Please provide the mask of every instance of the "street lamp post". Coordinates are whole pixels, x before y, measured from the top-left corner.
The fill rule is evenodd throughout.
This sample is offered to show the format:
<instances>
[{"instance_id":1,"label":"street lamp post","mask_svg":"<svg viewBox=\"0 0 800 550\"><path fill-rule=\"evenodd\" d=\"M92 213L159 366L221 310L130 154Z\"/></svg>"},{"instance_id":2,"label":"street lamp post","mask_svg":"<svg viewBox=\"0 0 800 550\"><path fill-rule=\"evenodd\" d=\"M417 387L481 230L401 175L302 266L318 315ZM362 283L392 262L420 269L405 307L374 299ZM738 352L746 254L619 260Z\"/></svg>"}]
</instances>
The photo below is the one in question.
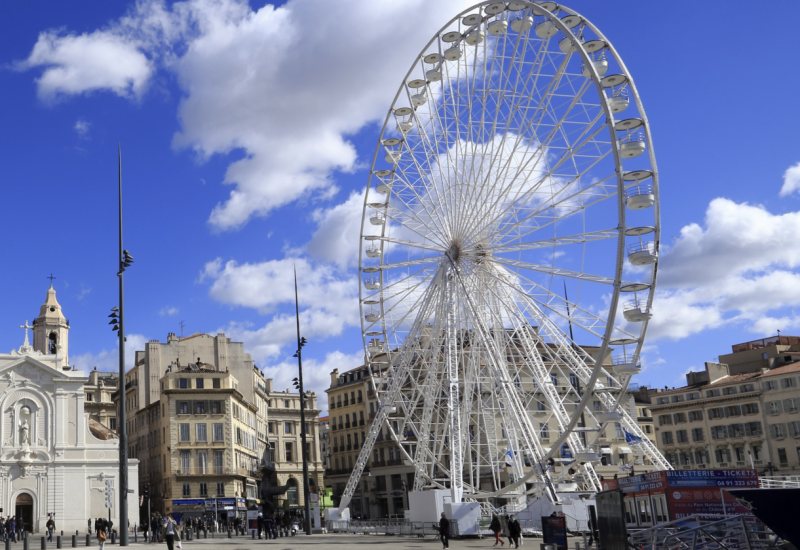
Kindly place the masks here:
<instances>
[{"instance_id":1,"label":"street lamp post","mask_svg":"<svg viewBox=\"0 0 800 550\"><path fill-rule=\"evenodd\" d=\"M119 419L118 423L119 447L119 511L120 533L120 546L128 546L128 510L127 506L128 486L128 461L127 450L128 442L126 425L127 421L124 352L125 337L124 328L124 288L123 273L133 262L133 258L123 247L121 161L121 146L118 151L119 233L119 253L118 258L119 266L118 270L119 286L118 325L115 324L113 330L118 331L119 343ZM112 311L116 312L116 307Z\"/></svg>"},{"instance_id":2,"label":"street lamp post","mask_svg":"<svg viewBox=\"0 0 800 550\"><path fill-rule=\"evenodd\" d=\"M305 396L303 385L302 362L302 348L307 342L306 338L301 338L300 334L299 313L299 306L296 271L296 266L294 271L295 283L296 305L297 341L298 347L295 356L298 360L298 369L299 373L298 377L293 380L299 392L300 396L301 432L302 458L303 460L303 476L305 519L305 530L307 535L311 535L310 498L309 481L307 440L306 435L305 406Z\"/></svg>"}]
</instances>

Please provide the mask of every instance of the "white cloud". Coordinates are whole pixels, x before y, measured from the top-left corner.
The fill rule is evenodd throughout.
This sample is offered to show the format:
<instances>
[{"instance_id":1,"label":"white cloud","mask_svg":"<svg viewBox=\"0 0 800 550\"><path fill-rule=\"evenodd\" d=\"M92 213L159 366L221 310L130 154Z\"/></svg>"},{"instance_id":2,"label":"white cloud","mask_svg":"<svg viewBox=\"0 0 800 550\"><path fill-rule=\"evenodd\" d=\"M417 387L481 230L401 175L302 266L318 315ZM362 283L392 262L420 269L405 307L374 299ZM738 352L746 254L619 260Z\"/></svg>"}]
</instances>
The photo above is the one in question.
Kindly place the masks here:
<instances>
[{"instance_id":1,"label":"white cloud","mask_svg":"<svg viewBox=\"0 0 800 550\"><path fill-rule=\"evenodd\" d=\"M215 300L228 305L253 308L265 315L273 314L266 325L258 329L238 323L231 323L221 331L247 343L249 351L257 361L275 358L280 354L283 347L296 341L296 323L294 314L279 312L280 306L288 306L292 311L295 299L293 267L297 268L302 334L311 340L340 335L345 329L359 324L359 315L357 277L343 277L329 265L316 265L303 258L285 258L253 264L230 261L224 264L220 259L207 263L200 277L200 281L212 280L209 293Z\"/></svg>"},{"instance_id":2,"label":"white cloud","mask_svg":"<svg viewBox=\"0 0 800 550\"><path fill-rule=\"evenodd\" d=\"M316 391L318 398L318 407L324 411L321 415L326 414L327 406L327 395L323 392L330 387L331 380L330 374L334 369L338 369L340 373L353 369L364 364L364 356L362 351L350 354L346 354L339 351L327 353L323 362L313 358L303 358L303 367L304 390ZM263 369L266 377L274 380L273 388L279 391L288 388L295 391L292 385L292 379L297 376L297 359L290 358L278 364L267 367Z\"/></svg>"},{"instance_id":3,"label":"white cloud","mask_svg":"<svg viewBox=\"0 0 800 550\"><path fill-rule=\"evenodd\" d=\"M81 284L81 290L78 296L77 297L78 300L83 300L87 295L91 293L91 288L82 283Z\"/></svg>"},{"instance_id":4,"label":"white cloud","mask_svg":"<svg viewBox=\"0 0 800 550\"><path fill-rule=\"evenodd\" d=\"M79 370L83 370L87 374L96 367L101 371L112 372L118 372L119 368L119 348L116 346L109 350L104 349L98 353L86 352L82 354L74 355L70 356L70 362L76 366ZM126 336L125 349L125 369L128 370L134 366L135 356L136 350L143 350L147 341L146 336L139 334L129 334Z\"/></svg>"},{"instance_id":5,"label":"white cloud","mask_svg":"<svg viewBox=\"0 0 800 550\"><path fill-rule=\"evenodd\" d=\"M159 68L175 72L184 95L179 107L180 131L175 135L174 146L191 148L204 158L241 149L245 156L229 165L223 183L234 186L228 198L211 212L210 223L220 229L232 229L297 199L329 194L336 190L332 176L337 171L351 171L361 167L349 136L383 117L401 82L401 76L418 55L421 47L459 10L473 3L466 0L444 0L432 3L421 0L391 1L339 0L334 16L324 0L294 0L278 8L269 4L253 12L245 0L190 0L166 6L162 0L141 0L128 14L103 29L80 35L43 31L27 60L19 64L20 68L44 67L38 82L39 96L46 99L101 90L139 99Z\"/></svg>"},{"instance_id":6,"label":"white cloud","mask_svg":"<svg viewBox=\"0 0 800 550\"><path fill-rule=\"evenodd\" d=\"M176 307L170 306L165 306L159 311L159 315L163 317L166 316L174 316L178 314L180 310Z\"/></svg>"},{"instance_id":7,"label":"white cloud","mask_svg":"<svg viewBox=\"0 0 800 550\"><path fill-rule=\"evenodd\" d=\"M54 31L41 32L29 57L18 66L22 68L44 67L44 71L37 81L39 98L51 100L63 95L75 95L100 90L107 90L123 97L140 97L144 91L153 71L150 61L128 38L106 31L96 31L92 33L62 35Z\"/></svg>"},{"instance_id":8,"label":"white cloud","mask_svg":"<svg viewBox=\"0 0 800 550\"><path fill-rule=\"evenodd\" d=\"M780 191L780 196L786 196L796 192L800 191L800 161L798 163L788 168L785 172L783 178L783 184Z\"/></svg>"},{"instance_id":9,"label":"white cloud","mask_svg":"<svg viewBox=\"0 0 800 550\"><path fill-rule=\"evenodd\" d=\"M74 127L73 127L76 132L81 139L89 139L89 130L91 124L87 121L83 119L78 119L75 123Z\"/></svg>"},{"instance_id":10,"label":"white cloud","mask_svg":"<svg viewBox=\"0 0 800 550\"><path fill-rule=\"evenodd\" d=\"M308 253L316 259L327 262L334 263L341 268L352 267L358 265L359 239L362 227L362 216L364 205L364 193L353 192L345 202L326 209L319 208L313 212L312 218L317 224L317 229L307 247ZM367 224L366 229L372 234L379 234L379 230Z\"/></svg>"},{"instance_id":11,"label":"white cloud","mask_svg":"<svg viewBox=\"0 0 800 550\"><path fill-rule=\"evenodd\" d=\"M800 264L800 249L795 242L800 230L800 211L774 215L762 207L719 198L711 201L706 213L705 225L691 224L682 229L678 240L662 256L653 318L648 333L650 339L666 338L678 340L705 330L738 324L757 334L774 334L776 330L800 325L800 315L792 311L800 305L800 274L795 270ZM780 309L780 318L774 318L769 314Z\"/></svg>"}]
</instances>

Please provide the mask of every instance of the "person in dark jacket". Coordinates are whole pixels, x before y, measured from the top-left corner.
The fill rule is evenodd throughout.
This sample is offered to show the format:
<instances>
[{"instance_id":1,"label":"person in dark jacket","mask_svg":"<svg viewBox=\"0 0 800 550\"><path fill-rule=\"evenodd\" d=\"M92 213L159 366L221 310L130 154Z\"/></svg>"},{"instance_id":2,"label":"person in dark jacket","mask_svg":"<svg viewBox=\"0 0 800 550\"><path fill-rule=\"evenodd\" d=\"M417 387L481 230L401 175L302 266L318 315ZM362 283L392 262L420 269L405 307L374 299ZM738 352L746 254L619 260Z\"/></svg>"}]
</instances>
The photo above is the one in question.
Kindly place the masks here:
<instances>
[{"instance_id":1,"label":"person in dark jacket","mask_svg":"<svg viewBox=\"0 0 800 550\"><path fill-rule=\"evenodd\" d=\"M519 548L520 538L522 529L520 524L513 515L511 515L508 522L509 540L514 544L514 548Z\"/></svg>"},{"instance_id":2,"label":"person in dark jacket","mask_svg":"<svg viewBox=\"0 0 800 550\"><path fill-rule=\"evenodd\" d=\"M53 533L55 529L55 523L50 514L48 514L48 519L46 523L47 534L48 536L48 542L52 542Z\"/></svg>"},{"instance_id":3,"label":"person in dark jacket","mask_svg":"<svg viewBox=\"0 0 800 550\"><path fill-rule=\"evenodd\" d=\"M450 528L450 523L448 519L447 520L446 515L443 511L441 514L441 518L439 522L439 532L443 547L445 549L449 548Z\"/></svg>"},{"instance_id":4,"label":"person in dark jacket","mask_svg":"<svg viewBox=\"0 0 800 550\"><path fill-rule=\"evenodd\" d=\"M504 543L501 537L501 533L502 527L499 518L496 514L492 514L492 520L490 525L490 529L495 535L496 541L494 545L496 547L498 543L502 546Z\"/></svg>"}]
</instances>

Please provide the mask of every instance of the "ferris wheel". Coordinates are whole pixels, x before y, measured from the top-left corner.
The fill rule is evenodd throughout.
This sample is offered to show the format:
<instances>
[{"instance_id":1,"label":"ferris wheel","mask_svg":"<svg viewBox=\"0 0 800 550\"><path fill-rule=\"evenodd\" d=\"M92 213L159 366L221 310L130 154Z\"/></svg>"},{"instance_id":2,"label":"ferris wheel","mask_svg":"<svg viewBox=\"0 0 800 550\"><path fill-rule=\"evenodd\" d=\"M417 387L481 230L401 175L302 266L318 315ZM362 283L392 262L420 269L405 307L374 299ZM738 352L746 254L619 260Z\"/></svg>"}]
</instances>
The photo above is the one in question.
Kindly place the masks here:
<instances>
[{"instance_id":1,"label":"ferris wheel","mask_svg":"<svg viewBox=\"0 0 800 550\"><path fill-rule=\"evenodd\" d=\"M365 350L380 404L341 501L340 510L348 505L364 468L373 460L372 447L384 430L397 443L403 463L415 465L414 490L451 489L453 499L524 495L527 485L555 500L555 473L547 465L552 458L571 459L570 477L591 491L601 489L595 469L607 431L640 440L635 456L665 470L671 467L637 425L626 394L631 377L641 371L640 355L652 311L660 233L657 171L648 122L630 74L607 38L583 16L554 2L485 1L457 15L428 42L404 78L386 118L376 150L365 199L361 236L360 299Z\"/></svg>"}]
</instances>

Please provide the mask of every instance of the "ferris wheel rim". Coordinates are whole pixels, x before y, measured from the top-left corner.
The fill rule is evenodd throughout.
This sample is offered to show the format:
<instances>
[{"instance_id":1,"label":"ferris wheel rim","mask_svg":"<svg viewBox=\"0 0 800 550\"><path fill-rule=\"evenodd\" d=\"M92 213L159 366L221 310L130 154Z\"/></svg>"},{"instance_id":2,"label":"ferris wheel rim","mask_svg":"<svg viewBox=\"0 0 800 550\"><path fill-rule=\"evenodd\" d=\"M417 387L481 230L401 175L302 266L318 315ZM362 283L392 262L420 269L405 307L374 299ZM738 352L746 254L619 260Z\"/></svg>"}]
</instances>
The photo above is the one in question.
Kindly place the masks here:
<instances>
[{"instance_id":1,"label":"ferris wheel rim","mask_svg":"<svg viewBox=\"0 0 800 550\"><path fill-rule=\"evenodd\" d=\"M579 17L588 28L602 41L626 77L640 117L643 121L653 185L655 191L654 228L656 242L660 242L660 205L658 199L658 174L649 123L633 79L613 45L589 20L573 10L559 5L557 10ZM365 267L364 248L368 236L365 232L372 182L382 145L378 139L369 175L362 213L362 228L359 241L359 309L361 315L362 335L365 352L365 364L371 367L370 353L367 340L368 334L377 332L376 327L366 325L364 313L365 297L362 276L370 272ZM601 341L601 358L605 355L611 344L619 302L624 260L625 235L619 230L613 297L613 307L609 307L605 333ZM384 121L380 135L385 135L398 101L412 74L431 45L449 28L466 14L497 2L487 0L467 8L447 22L430 40L415 59L400 86ZM617 199L621 222L625 221L624 188L623 178L624 172L623 163L616 146L612 147L617 174ZM604 99L600 76L590 61L589 53L581 42L575 40L580 58L588 66L594 86L599 97ZM580 405L581 412L585 409L598 376L604 372L602 362L598 361L594 368L590 384ZM617 141L616 131L612 123L615 119L607 103L600 101L608 121L603 125L608 128L613 144ZM576 423L579 414L572 414L572 422L561 439L554 444L545 458L551 457L565 440ZM546 16L567 37L572 36L571 30L555 14L547 12ZM644 321L640 326L634 357L638 359L644 342L648 321ZM654 296L657 267L657 261L653 269L648 291L647 306L651 307ZM388 343L385 317L381 316L380 325L387 347ZM384 243L387 232L387 223L381 228L379 242ZM624 394L631 379L628 375L619 396ZM528 9L540 4L522 0L520 4L526 4ZM388 192L386 200L388 206L392 195ZM378 264L383 266L384 258L382 253ZM521 485L524 481L520 479L515 486ZM483 24L482 20L471 28ZM379 273L383 275L384 269L379 268ZM528 474L535 473L533 467ZM429 264L435 260L429 257ZM619 408L619 400L614 404Z\"/></svg>"}]
</instances>

